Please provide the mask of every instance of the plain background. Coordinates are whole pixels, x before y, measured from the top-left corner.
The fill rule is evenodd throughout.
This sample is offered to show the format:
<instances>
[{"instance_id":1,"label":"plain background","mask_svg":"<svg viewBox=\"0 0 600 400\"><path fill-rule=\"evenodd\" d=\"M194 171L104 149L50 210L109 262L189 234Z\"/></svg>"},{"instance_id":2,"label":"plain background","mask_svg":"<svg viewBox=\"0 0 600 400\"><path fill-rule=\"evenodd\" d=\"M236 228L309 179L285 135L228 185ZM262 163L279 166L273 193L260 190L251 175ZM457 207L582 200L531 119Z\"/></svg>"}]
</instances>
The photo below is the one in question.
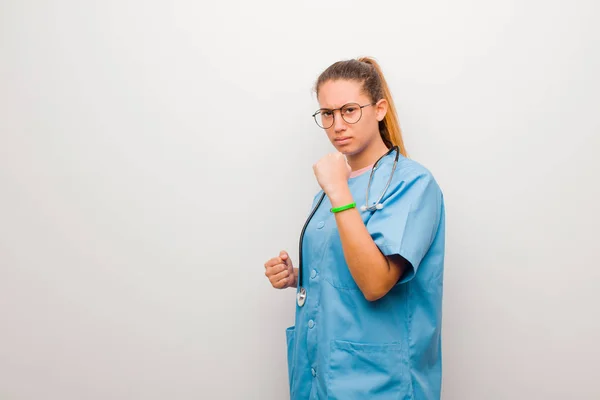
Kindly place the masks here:
<instances>
[{"instance_id":1,"label":"plain background","mask_svg":"<svg viewBox=\"0 0 600 400\"><path fill-rule=\"evenodd\" d=\"M599 399L600 277L599 242L600 48L599 4L595 1L474 0L402 2L330 1L285 2L258 0L253 2L137 1L45 1L1 0L0 5L0 399L243 399L280 400L288 397L284 329L293 323L294 292L273 290L264 276L264 261L286 248L297 262L298 236L317 188L311 165L333 148L309 115L319 106L311 90L318 73L337 60L371 54L379 60L394 94L409 155L432 170L444 192L448 211L443 334L444 400L549 399Z\"/></svg>"}]
</instances>

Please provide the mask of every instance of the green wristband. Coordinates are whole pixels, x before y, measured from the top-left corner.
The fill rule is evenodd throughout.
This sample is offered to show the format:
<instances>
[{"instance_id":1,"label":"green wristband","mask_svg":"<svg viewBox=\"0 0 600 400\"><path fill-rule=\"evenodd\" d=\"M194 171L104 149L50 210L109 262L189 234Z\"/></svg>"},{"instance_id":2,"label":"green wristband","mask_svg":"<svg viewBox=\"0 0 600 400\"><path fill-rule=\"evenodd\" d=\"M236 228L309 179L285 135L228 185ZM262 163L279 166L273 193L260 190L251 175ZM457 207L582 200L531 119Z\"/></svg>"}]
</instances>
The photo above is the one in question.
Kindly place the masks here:
<instances>
[{"instance_id":1,"label":"green wristband","mask_svg":"<svg viewBox=\"0 0 600 400\"><path fill-rule=\"evenodd\" d=\"M337 213L348 209L355 208L357 203L353 202L352 203L342 206L334 208L330 208L332 209L330 211L333 213Z\"/></svg>"}]
</instances>

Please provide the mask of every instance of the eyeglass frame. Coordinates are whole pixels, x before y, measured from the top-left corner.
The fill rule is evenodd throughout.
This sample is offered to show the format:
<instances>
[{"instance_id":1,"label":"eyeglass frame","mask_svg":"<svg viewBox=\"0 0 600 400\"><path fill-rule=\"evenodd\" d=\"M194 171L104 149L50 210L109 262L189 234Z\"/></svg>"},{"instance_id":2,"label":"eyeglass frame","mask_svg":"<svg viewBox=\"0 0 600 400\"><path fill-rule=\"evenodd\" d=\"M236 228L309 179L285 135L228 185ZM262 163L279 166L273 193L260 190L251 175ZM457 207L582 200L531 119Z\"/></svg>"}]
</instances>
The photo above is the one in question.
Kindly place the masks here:
<instances>
[{"instance_id":1,"label":"eyeglass frame","mask_svg":"<svg viewBox=\"0 0 600 400\"><path fill-rule=\"evenodd\" d=\"M323 108L316 111L312 116L314 118L315 122L320 128L325 129L329 129L334 125L335 121L335 111L340 111L340 114L343 121L349 124L355 124L359 122L362 117L362 109L369 106L373 106L377 104L377 102L370 103L362 106L359 103L351 102L345 104L339 108L335 109L329 109ZM343 116L341 110L345 107L349 105L353 105L353 103L357 105L361 112L360 116L357 121L353 122L348 122ZM333 117L332 120L332 124L326 128L320 125L317 121L317 115L322 113L323 111L327 111L331 112Z\"/></svg>"}]
</instances>

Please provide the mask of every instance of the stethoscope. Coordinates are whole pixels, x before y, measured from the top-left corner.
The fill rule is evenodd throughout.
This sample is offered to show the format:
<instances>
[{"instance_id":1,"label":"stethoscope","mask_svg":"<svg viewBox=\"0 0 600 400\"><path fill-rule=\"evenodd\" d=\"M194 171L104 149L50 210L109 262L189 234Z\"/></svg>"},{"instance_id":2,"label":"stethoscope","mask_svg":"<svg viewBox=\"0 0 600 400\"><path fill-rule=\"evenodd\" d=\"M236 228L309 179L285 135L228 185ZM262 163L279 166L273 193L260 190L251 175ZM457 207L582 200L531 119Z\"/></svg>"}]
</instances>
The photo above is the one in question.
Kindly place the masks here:
<instances>
[{"instance_id":1,"label":"stethoscope","mask_svg":"<svg viewBox=\"0 0 600 400\"><path fill-rule=\"evenodd\" d=\"M376 161L371 171L366 189L365 204L360 207L361 212L381 210L383 207L381 201L385 195L391 183L399 158L399 150L398 146L392 146L387 152ZM380 196L373 205L369 205L369 193L374 173L382 159L394 151L396 152L392 169L386 185ZM303 241L306 229L312 218L325 198L326 195L323 191L316 205L311 212L306 221L301 232L299 243L299 264L298 281L297 302L298 306L301 307L305 304L307 295L306 289L303 286L303 272L302 253Z\"/></svg>"}]
</instances>

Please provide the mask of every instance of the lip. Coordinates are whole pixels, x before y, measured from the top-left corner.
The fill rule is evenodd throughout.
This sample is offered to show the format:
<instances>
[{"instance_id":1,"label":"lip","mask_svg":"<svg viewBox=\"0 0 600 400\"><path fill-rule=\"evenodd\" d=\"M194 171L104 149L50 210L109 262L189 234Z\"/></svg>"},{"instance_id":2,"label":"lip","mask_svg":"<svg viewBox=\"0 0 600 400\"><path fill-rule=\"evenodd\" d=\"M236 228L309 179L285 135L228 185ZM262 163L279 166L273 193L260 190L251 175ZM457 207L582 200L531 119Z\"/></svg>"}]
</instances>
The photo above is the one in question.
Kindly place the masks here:
<instances>
[{"instance_id":1,"label":"lip","mask_svg":"<svg viewBox=\"0 0 600 400\"><path fill-rule=\"evenodd\" d=\"M344 144L350 141L351 139L351 137L339 137L334 139L336 143L340 144Z\"/></svg>"}]
</instances>

